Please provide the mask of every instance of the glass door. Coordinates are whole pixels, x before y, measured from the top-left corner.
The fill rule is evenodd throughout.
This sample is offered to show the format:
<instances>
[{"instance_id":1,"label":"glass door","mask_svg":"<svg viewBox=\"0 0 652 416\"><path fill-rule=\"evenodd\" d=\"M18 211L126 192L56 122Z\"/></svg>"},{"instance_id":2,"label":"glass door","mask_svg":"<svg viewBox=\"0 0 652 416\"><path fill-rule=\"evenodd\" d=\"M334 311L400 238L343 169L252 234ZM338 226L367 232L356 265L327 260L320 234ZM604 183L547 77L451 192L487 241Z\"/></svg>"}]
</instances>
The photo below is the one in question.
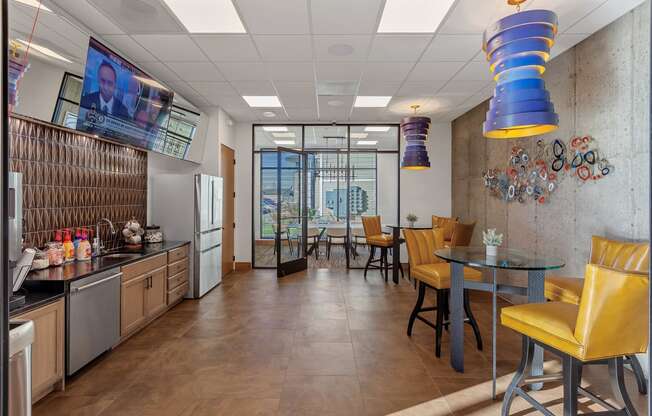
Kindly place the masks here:
<instances>
[{"instance_id":1,"label":"glass door","mask_svg":"<svg viewBox=\"0 0 652 416\"><path fill-rule=\"evenodd\" d=\"M277 277L281 277L307 269L307 235L306 184L306 176L305 172L307 157L305 152L279 147L276 152L277 160L277 181L276 222L273 230L277 260Z\"/></svg>"}]
</instances>

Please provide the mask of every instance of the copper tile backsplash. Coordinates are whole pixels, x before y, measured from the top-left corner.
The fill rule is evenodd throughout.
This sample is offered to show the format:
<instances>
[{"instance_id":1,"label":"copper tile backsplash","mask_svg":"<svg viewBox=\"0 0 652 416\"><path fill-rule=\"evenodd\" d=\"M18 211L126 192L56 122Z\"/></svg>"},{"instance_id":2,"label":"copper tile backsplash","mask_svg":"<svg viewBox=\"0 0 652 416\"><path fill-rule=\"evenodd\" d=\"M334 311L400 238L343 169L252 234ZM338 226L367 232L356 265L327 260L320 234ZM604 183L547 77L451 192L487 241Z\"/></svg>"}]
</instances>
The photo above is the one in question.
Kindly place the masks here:
<instances>
[{"instance_id":1,"label":"copper tile backsplash","mask_svg":"<svg viewBox=\"0 0 652 416\"><path fill-rule=\"evenodd\" d=\"M93 229L98 220L105 217L113 221L118 232L129 219L136 218L144 227L146 220L147 186L147 157L145 152L99 140L91 136L22 118L10 117L10 171L23 173L23 231L24 245L40 247L54 238L54 231L58 229L84 227ZM108 236L108 226L102 225L102 236L109 246L115 244Z\"/></svg>"}]
</instances>

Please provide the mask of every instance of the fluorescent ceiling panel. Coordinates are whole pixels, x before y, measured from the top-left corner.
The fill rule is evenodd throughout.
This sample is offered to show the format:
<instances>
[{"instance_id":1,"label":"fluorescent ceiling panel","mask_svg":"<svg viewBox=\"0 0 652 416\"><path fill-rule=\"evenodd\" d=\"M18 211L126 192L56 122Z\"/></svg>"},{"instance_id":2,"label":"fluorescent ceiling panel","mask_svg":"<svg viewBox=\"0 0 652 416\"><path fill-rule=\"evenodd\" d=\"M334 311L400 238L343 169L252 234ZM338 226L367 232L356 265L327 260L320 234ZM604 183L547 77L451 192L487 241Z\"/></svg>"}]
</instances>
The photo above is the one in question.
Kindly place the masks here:
<instances>
[{"instance_id":1,"label":"fluorescent ceiling panel","mask_svg":"<svg viewBox=\"0 0 652 416\"><path fill-rule=\"evenodd\" d=\"M247 33L231 0L163 0L190 33Z\"/></svg>"},{"instance_id":2,"label":"fluorescent ceiling panel","mask_svg":"<svg viewBox=\"0 0 652 416\"><path fill-rule=\"evenodd\" d=\"M278 145L295 145L295 141L293 140L274 140L274 143Z\"/></svg>"},{"instance_id":3,"label":"fluorescent ceiling panel","mask_svg":"<svg viewBox=\"0 0 652 416\"><path fill-rule=\"evenodd\" d=\"M15 0L16 2L29 6L36 8L40 8L40 9L48 12L52 12L52 10L48 8L44 5L38 0Z\"/></svg>"},{"instance_id":4,"label":"fluorescent ceiling panel","mask_svg":"<svg viewBox=\"0 0 652 416\"><path fill-rule=\"evenodd\" d=\"M379 142L375 140L361 140L356 142L357 145L375 145Z\"/></svg>"},{"instance_id":5,"label":"fluorescent ceiling panel","mask_svg":"<svg viewBox=\"0 0 652 416\"><path fill-rule=\"evenodd\" d=\"M383 12L378 29L378 33L434 33L442 22L455 0L387 0Z\"/></svg>"},{"instance_id":6,"label":"fluorescent ceiling panel","mask_svg":"<svg viewBox=\"0 0 652 416\"><path fill-rule=\"evenodd\" d=\"M16 39L16 41L26 46L27 47L28 45L30 50L34 50L46 56L54 58L68 63L72 63L72 61L68 59L56 52L46 47L33 43L33 41L30 45L27 41L20 39Z\"/></svg>"},{"instance_id":7,"label":"fluorescent ceiling panel","mask_svg":"<svg viewBox=\"0 0 652 416\"><path fill-rule=\"evenodd\" d=\"M296 137L295 133L293 132L273 132L272 135L276 138L292 138Z\"/></svg>"},{"instance_id":8,"label":"fluorescent ceiling panel","mask_svg":"<svg viewBox=\"0 0 652 416\"><path fill-rule=\"evenodd\" d=\"M282 107L278 96L243 96L243 98L247 103L251 107L275 108Z\"/></svg>"},{"instance_id":9,"label":"fluorescent ceiling panel","mask_svg":"<svg viewBox=\"0 0 652 416\"><path fill-rule=\"evenodd\" d=\"M269 132L287 132L288 130L286 126L263 126L263 130Z\"/></svg>"},{"instance_id":10,"label":"fluorescent ceiling panel","mask_svg":"<svg viewBox=\"0 0 652 416\"><path fill-rule=\"evenodd\" d=\"M369 126L365 127L365 129L366 132L385 132L389 131L390 127L388 126Z\"/></svg>"},{"instance_id":11,"label":"fluorescent ceiling panel","mask_svg":"<svg viewBox=\"0 0 652 416\"><path fill-rule=\"evenodd\" d=\"M351 139L365 139L368 137L368 133L367 133L361 132L363 133L351 133L350 136Z\"/></svg>"},{"instance_id":12,"label":"fluorescent ceiling panel","mask_svg":"<svg viewBox=\"0 0 652 416\"><path fill-rule=\"evenodd\" d=\"M357 96L355 100L354 107L380 108L386 107L393 96Z\"/></svg>"}]
</instances>

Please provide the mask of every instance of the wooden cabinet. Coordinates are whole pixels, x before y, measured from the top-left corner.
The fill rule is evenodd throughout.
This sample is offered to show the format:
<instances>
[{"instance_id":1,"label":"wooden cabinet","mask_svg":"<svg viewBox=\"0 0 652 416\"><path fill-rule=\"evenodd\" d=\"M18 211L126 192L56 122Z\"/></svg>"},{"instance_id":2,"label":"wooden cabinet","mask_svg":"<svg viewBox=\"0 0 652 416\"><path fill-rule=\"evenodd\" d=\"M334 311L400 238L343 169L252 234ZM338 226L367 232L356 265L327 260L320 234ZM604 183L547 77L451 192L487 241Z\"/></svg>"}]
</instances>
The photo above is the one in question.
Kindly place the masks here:
<instances>
[{"instance_id":1,"label":"wooden cabinet","mask_svg":"<svg viewBox=\"0 0 652 416\"><path fill-rule=\"evenodd\" d=\"M11 320L30 320L34 321L35 338L32 347L32 401L35 402L54 389L55 385L62 382L64 373L64 356L65 300L62 298L55 302L14 317Z\"/></svg>"},{"instance_id":2,"label":"wooden cabinet","mask_svg":"<svg viewBox=\"0 0 652 416\"><path fill-rule=\"evenodd\" d=\"M152 272L149 276L149 285L146 286L145 294L146 314L147 317L154 317L167 308L167 273L166 266L164 266Z\"/></svg>"},{"instance_id":3,"label":"wooden cabinet","mask_svg":"<svg viewBox=\"0 0 652 416\"><path fill-rule=\"evenodd\" d=\"M189 260L188 255L189 249L189 245L186 245L173 250L168 253L168 266L167 295L167 305L170 306L182 300L187 292L189 285L188 281L189 277Z\"/></svg>"},{"instance_id":4,"label":"wooden cabinet","mask_svg":"<svg viewBox=\"0 0 652 416\"><path fill-rule=\"evenodd\" d=\"M125 282L123 281L121 289L121 336L127 335L145 323L146 317L146 306L145 295L146 291L145 287L148 281L148 275L142 275Z\"/></svg>"}]
</instances>

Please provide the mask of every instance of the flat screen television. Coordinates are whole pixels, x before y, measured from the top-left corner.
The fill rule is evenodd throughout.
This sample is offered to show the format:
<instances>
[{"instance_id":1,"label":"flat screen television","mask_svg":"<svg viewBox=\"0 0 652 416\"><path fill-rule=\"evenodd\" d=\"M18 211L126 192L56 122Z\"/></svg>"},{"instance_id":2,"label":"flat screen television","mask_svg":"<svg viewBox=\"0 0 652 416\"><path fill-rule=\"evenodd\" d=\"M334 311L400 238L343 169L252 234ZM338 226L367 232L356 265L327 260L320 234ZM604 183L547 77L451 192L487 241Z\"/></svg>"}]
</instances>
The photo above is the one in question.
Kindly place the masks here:
<instances>
[{"instance_id":1,"label":"flat screen television","mask_svg":"<svg viewBox=\"0 0 652 416\"><path fill-rule=\"evenodd\" d=\"M90 38L76 129L85 132L101 136L126 144L149 150L159 148L161 142L165 142L173 97L173 92L93 38Z\"/></svg>"}]
</instances>

